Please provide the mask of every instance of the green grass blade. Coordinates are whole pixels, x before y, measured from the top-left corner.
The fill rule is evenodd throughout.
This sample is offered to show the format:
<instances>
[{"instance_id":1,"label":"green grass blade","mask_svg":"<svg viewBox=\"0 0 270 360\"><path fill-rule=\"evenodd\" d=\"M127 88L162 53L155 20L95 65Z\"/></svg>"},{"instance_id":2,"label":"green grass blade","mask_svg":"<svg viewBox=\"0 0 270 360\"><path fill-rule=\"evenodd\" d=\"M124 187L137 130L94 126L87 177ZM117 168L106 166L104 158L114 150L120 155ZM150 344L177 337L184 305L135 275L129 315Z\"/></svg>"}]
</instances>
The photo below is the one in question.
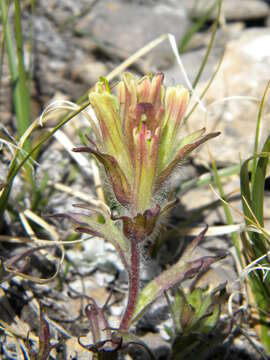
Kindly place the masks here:
<instances>
[{"instance_id":1,"label":"green grass blade","mask_svg":"<svg viewBox=\"0 0 270 360\"><path fill-rule=\"evenodd\" d=\"M270 81L269 81L266 87L260 104L257 121L255 138L253 154L254 158L253 160L252 171L251 179L253 184L255 176L256 170L257 159L258 149L259 137L260 129L262 114L263 111L266 98L270 85Z\"/></svg>"},{"instance_id":2,"label":"green grass blade","mask_svg":"<svg viewBox=\"0 0 270 360\"><path fill-rule=\"evenodd\" d=\"M30 26L29 44L29 59L30 57L29 64L29 76L31 76L30 72L33 67L33 52L34 34L34 15L36 3L35 0L31 0L31 14L29 28Z\"/></svg>"},{"instance_id":3,"label":"green grass blade","mask_svg":"<svg viewBox=\"0 0 270 360\"><path fill-rule=\"evenodd\" d=\"M249 218L245 220L247 224L253 223L248 219L252 219L256 221L263 227L264 225L264 187L267 167L269 159L267 153L270 153L270 134L268 137L263 147L261 154L258 154L259 130L266 96L270 86L270 81L266 87L259 109L256 129L254 149L254 155L243 163L240 174L241 190L243 207L245 216ZM254 233L248 233L254 245L252 249L256 257L263 255L267 250L266 240L264 236L253 232ZM251 184L249 180L248 164L252 160Z\"/></svg>"},{"instance_id":4,"label":"green grass blade","mask_svg":"<svg viewBox=\"0 0 270 360\"><path fill-rule=\"evenodd\" d=\"M7 21L8 17L7 17L9 5L9 1L7 5L6 18L4 15L1 7L1 13L2 25L1 44L0 53L1 51L0 68L0 95L1 97L2 89L2 83L3 69L4 63L5 45L5 36Z\"/></svg>"},{"instance_id":5,"label":"green grass blade","mask_svg":"<svg viewBox=\"0 0 270 360\"><path fill-rule=\"evenodd\" d=\"M253 209L254 213L261 226L264 226L264 218L263 214L264 202L264 189L266 173L268 162L269 160L268 156L259 156L259 159L256 167L256 171L254 179L254 183L252 185L252 189ZM262 155L265 153L269 153L270 151L270 134L264 145Z\"/></svg>"},{"instance_id":6,"label":"green grass blade","mask_svg":"<svg viewBox=\"0 0 270 360\"><path fill-rule=\"evenodd\" d=\"M180 45L179 46L179 51L180 53L184 52L187 46L194 34L196 34L204 25L210 18L211 15L215 9L217 5L217 0L199 17L199 18L188 30L181 41Z\"/></svg>"},{"instance_id":7,"label":"green grass blade","mask_svg":"<svg viewBox=\"0 0 270 360\"><path fill-rule=\"evenodd\" d=\"M270 156L270 152L266 152L256 155L260 158L258 164L259 168L256 166L255 187L251 192L250 185L248 169L248 163L253 160L253 156L246 160L243 164L241 168L240 179L241 187L242 203L245 217L246 225L258 224L262 226L263 224L264 184L265 180L266 168ZM253 253L255 258L257 258L261 256L267 252L267 248L266 239L264 235L257 233L253 232L249 232L249 236L252 241L252 245L251 249ZM267 140L264 149L270 148L270 134ZM261 225L258 217L259 217L262 223Z\"/></svg>"},{"instance_id":8,"label":"green grass blade","mask_svg":"<svg viewBox=\"0 0 270 360\"><path fill-rule=\"evenodd\" d=\"M11 79L13 86L13 98L16 115L18 125L18 129L20 136L29 125L30 109L28 111L29 103L30 103L29 94L28 90L24 81L26 79L23 64L22 42L22 38L20 22L20 11L15 9L15 23L16 29L15 34L17 38L16 40L17 44L17 55L14 48L12 38L11 27L9 22L8 13L8 4L6 0L0 0L1 18L3 26L4 35L7 53L8 62ZM26 143L25 149L29 148L29 141L27 146ZM17 0L18 4L19 6L19 1Z\"/></svg>"},{"instance_id":9,"label":"green grass blade","mask_svg":"<svg viewBox=\"0 0 270 360\"><path fill-rule=\"evenodd\" d=\"M26 74L24 62L23 39L21 24L21 17L20 0L14 0L15 8L15 32L16 46L17 60L18 76L15 87L18 87L18 109L17 120L18 130L19 136L22 136L30 124L30 101L29 82ZM24 149L28 151L31 149L30 142L29 140L25 142Z\"/></svg>"},{"instance_id":10,"label":"green grass blade","mask_svg":"<svg viewBox=\"0 0 270 360\"><path fill-rule=\"evenodd\" d=\"M211 154L211 159L212 167L214 175L214 179L220 195L222 199L226 200L226 198L221 179L220 175L217 169L215 160L213 156ZM232 241L234 245L239 260L242 266L242 264L241 251L239 242L239 238L237 234L232 232L231 237L232 235ZM228 205L224 202L222 202L222 203L224 210L225 215L228 225L232 225L234 223L233 218Z\"/></svg>"},{"instance_id":11,"label":"green grass blade","mask_svg":"<svg viewBox=\"0 0 270 360\"><path fill-rule=\"evenodd\" d=\"M213 26L213 27L209 44L208 46L204 57L199 70L193 83L193 88L195 88L198 83L200 79L204 69L206 65L211 51L213 47L216 34L218 27L218 26L220 19L222 3L222 0L218 0L218 12L216 20Z\"/></svg>"},{"instance_id":12,"label":"green grass blade","mask_svg":"<svg viewBox=\"0 0 270 360\"><path fill-rule=\"evenodd\" d=\"M248 206L249 205L251 209L253 208L251 196L251 194L249 182L249 169L248 167L250 159L248 159L242 164L240 172L240 183L242 199L243 198L247 201L242 201L243 208L245 216L252 220L253 217ZM250 221L246 219L246 221L247 225L251 225Z\"/></svg>"},{"instance_id":13,"label":"green grass blade","mask_svg":"<svg viewBox=\"0 0 270 360\"><path fill-rule=\"evenodd\" d=\"M6 0L0 0L1 18L3 26L3 33L2 35L5 40L6 44L7 51L8 57L8 61L12 79L16 79L17 73L17 69L15 59L16 59L16 55L12 44L12 38L10 26L8 19L9 2L9 0L7 4Z\"/></svg>"},{"instance_id":14,"label":"green grass blade","mask_svg":"<svg viewBox=\"0 0 270 360\"><path fill-rule=\"evenodd\" d=\"M199 97L200 100L202 100L215 79L218 72L223 61L225 52L224 52L219 61L210 79L207 83ZM188 120L192 114L196 109L199 103L198 104L198 100L193 106L186 116L184 117L183 124L186 124Z\"/></svg>"},{"instance_id":15,"label":"green grass blade","mask_svg":"<svg viewBox=\"0 0 270 360\"><path fill-rule=\"evenodd\" d=\"M194 179L188 180L183 182L180 186L176 188L176 192L177 196L181 196L182 195L188 191L193 188L197 188L204 185L214 184L214 178L213 174L209 172L209 173L204 174ZM228 177L234 175L238 175L240 172L240 165L234 165L223 169L217 170L219 177L224 178L224 177Z\"/></svg>"}]
</instances>

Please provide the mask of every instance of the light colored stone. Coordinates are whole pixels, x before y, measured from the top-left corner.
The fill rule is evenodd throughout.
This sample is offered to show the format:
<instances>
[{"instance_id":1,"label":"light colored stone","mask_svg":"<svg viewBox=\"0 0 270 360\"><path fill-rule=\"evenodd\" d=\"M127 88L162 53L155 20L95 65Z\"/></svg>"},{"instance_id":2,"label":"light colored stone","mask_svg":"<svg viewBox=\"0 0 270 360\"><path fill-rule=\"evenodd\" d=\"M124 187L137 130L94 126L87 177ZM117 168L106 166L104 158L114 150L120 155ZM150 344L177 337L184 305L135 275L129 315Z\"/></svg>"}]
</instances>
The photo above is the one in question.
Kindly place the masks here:
<instances>
[{"instance_id":1,"label":"light colored stone","mask_svg":"<svg viewBox=\"0 0 270 360\"><path fill-rule=\"evenodd\" d=\"M260 19L269 17L269 6L264 2L260 0L237 0L239 1L231 0L223 0L222 7L222 16L224 16L226 20L232 21L245 20ZM198 19L204 15L208 9L210 9L213 4L213 0L184 0L184 3L191 17L195 19ZM209 14L209 19L215 19L217 15L217 10L215 10Z\"/></svg>"},{"instance_id":2,"label":"light colored stone","mask_svg":"<svg viewBox=\"0 0 270 360\"><path fill-rule=\"evenodd\" d=\"M99 43L109 47L113 46L117 55L119 51L121 56L128 56L162 34L173 33L179 41L185 33L189 25L189 21L185 10L182 6L172 7L163 3L152 7L141 5L139 6L133 3L129 4L120 0L113 0L109 1L99 1L90 13L85 16L75 29L79 34L91 36ZM169 45L167 42L151 52L151 58L154 64L169 63L173 53L169 49Z\"/></svg>"},{"instance_id":3,"label":"light colored stone","mask_svg":"<svg viewBox=\"0 0 270 360\"><path fill-rule=\"evenodd\" d=\"M93 85L98 80L100 76L104 76L108 73L108 69L107 68L102 62L89 60L88 62L82 63L76 62L71 72L72 79L75 81L84 83L88 85L89 86Z\"/></svg>"},{"instance_id":4,"label":"light colored stone","mask_svg":"<svg viewBox=\"0 0 270 360\"><path fill-rule=\"evenodd\" d=\"M95 237L83 243L83 251L67 250L67 254L70 258L78 267L81 273L88 273L89 271L97 268L101 270L106 272L105 279L99 279L105 283L108 283L113 280L113 274L117 271L123 271L123 266L115 250L111 244L107 242L100 238ZM86 238L88 236L82 235Z\"/></svg>"}]
</instances>

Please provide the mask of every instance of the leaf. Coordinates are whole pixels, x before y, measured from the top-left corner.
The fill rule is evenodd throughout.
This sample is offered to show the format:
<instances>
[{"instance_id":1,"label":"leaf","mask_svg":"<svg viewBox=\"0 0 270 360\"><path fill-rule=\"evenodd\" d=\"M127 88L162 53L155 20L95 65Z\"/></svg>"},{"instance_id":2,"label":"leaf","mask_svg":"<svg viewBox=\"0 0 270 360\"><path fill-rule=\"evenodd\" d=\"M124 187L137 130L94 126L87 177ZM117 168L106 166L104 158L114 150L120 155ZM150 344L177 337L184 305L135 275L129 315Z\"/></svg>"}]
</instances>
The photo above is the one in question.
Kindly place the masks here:
<instances>
[{"instance_id":1,"label":"leaf","mask_svg":"<svg viewBox=\"0 0 270 360\"><path fill-rule=\"evenodd\" d=\"M270 134L264 145L263 150L265 151L255 156L259 158L256 169L256 173L254 179L254 183L250 185L253 188L250 188L248 167L249 161L255 157L253 156L247 159L243 164L241 168L240 174L240 178L242 201L246 224L249 225L255 225L263 227L264 222L263 219L264 193L264 186L267 166L270 155L266 150L270 150ZM249 235L252 241L254 246L252 248L255 257L259 257L267 252L265 236L254 232L249 232Z\"/></svg>"},{"instance_id":2,"label":"leaf","mask_svg":"<svg viewBox=\"0 0 270 360\"><path fill-rule=\"evenodd\" d=\"M264 226L263 212L264 202L264 188L267 166L269 161L269 157L270 155L266 156L260 156L259 154L259 159L256 168L255 176L254 177L254 181L252 184L252 189L253 209L254 213L261 226ZM264 144L262 151L262 155L264 153L269 153L270 151L270 134Z\"/></svg>"},{"instance_id":3,"label":"leaf","mask_svg":"<svg viewBox=\"0 0 270 360\"><path fill-rule=\"evenodd\" d=\"M132 199L131 196L131 188L125 173L121 168L117 160L112 156L108 154L103 153L90 147L81 147L72 149L72 151L77 152L87 152L93 154L97 159L104 167L107 175L112 185L115 195L117 199L121 204L125 206L129 205Z\"/></svg>"},{"instance_id":4,"label":"leaf","mask_svg":"<svg viewBox=\"0 0 270 360\"><path fill-rule=\"evenodd\" d=\"M165 182L174 170L178 164L182 161L195 149L202 144L210 139L215 137L219 135L221 133L218 132L214 133L209 133L193 143L190 143L185 145L181 148L178 151L174 158L162 171L159 175L155 185L157 189Z\"/></svg>"},{"instance_id":5,"label":"leaf","mask_svg":"<svg viewBox=\"0 0 270 360\"><path fill-rule=\"evenodd\" d=\"M130 252L129 243L115 223L108 215L104 213L100 214L91 214L87 215L84 213L69 213L65 214L55 214L55 216L60 217L69 218L76 226L76 231L83 233L85 233L103 238L110 242L115 248L119 255L124 265L128 271L130 263L129 256Z\"/></svg>"},{"instance_id":6,"label":"leaf","mask_svg":"<svg viewBox=\"0 0 270 360\"><path fill-rule=\"evenodd\" d=\"M140 317L141 317L146 308L150 305L165 291L169 289L178 283L180 283L185 280L193 277L199 273L205 271L213 263L224 257L223 255L219 256L206 256L197 260L191 261L183 261L181 258L177 263L167 270L166 270L144 287L139 296L137 302L133 316L132 323Z\"/></svg>"}]
</instances>

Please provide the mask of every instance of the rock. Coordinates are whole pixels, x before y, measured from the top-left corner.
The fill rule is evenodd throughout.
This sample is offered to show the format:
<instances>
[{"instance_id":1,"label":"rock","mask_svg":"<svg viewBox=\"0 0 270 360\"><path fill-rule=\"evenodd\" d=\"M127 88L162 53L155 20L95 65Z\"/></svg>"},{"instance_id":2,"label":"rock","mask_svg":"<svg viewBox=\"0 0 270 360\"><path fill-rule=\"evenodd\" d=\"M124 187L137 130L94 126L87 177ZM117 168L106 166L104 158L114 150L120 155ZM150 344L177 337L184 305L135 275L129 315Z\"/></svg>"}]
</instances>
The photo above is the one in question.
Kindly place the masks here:
<instances>
[{"instance_id":1,"label":"rock","mask_svg":"<svg viewBox=\"0 0 270 360\"><path fill-rule=\"evenodd\" d=\"M84 251L67 250L67 254L71 260L75 263L81 273L88 273L92 270L97 268L108 273L107 275L116 273L116 271L123 271L124 269L122 264L112 245L100 238L95 237L83 243Z\"/></svg>"},{"instance_id":2,"label":"rock","mask_svg":"<svg viewBox=\"0 0 270 360\"><path fill-rule=\"evenodd\" d=\"M207 110L206 114L199 105L188 121L190 131L206 126L209 131L221 131L221 135L217 138L208 143L208 147L211 151L216 161L220 164L238 164L240 158L245 159L251 155L253 150L256 126L259 104L270 76L269 65L270 67L270 29L244 30L239 38L229 42L226 48L223 62L219 71L216 77L204 98L203 102ZM270 130L268 101L266 98L264 113L261 126L261 135L260 144L262 146ZM196 163L200 163L209 162L209 155L207 147L203 146L193 157ZM202 92L208 81L202 81L196 90L198 95ZM229 96L230 100L226 101Z\"/></svg>"},{"instance_id":3,"label":"rock","mask_svg":"<svg viewBox=\"0 0 270 360\"><path fill-rule=\"evenodd\" d=\"M222 7L222 13L227 21L232 21L262 19L266 19L269 15L269 6L261 0L237 0L239 1L231 0L223 0ZM188 0L184 0L183 2L191 18L196 19L194 20L201 18L206 13L207 9L210 9L213 4L213 0L194 0L192 1ZM217 14L217 9L216 9L209 14L209 19L212 20L216 18Z\"/></svg>"},{"instance_id":4,"label":"rock","mask_svg":"<svg viewBox=\"0 0 270 360\"><path fill-rule=\"evenodd\" d=\"M82 35L89 35L94 38L97 42L106 46L114 46L116 55L119 50L121 55L127 57L142 47L162 34L169 33L173 33L179 41L185 33L189 24L185 9L179 5L172 7L164 4L151 7L143 5L139 6L133 3L129 4L120 0L113 0L109 1L99 1L90 13L85 16L79 24L75 27L75 31ZM160 66L166 66L172 57L172 53L168 43L160 46L150 53L151 60Z\"/></svg>"},{"instance_id":5,"label":"rock","mask_svg":"<svg viewBox=\"0 0 270 360\"><path fill-rule=\"evenodd\" d=\"M81 82L86 84L90 87L91 85L95 84L98 80L100 76L105 76L108 72L107 67L101 62L93 60L90 60L83 63L77 62L73 65L73 67L71 70L71 76L74 81Z\"/></svg>"}]
</instances>

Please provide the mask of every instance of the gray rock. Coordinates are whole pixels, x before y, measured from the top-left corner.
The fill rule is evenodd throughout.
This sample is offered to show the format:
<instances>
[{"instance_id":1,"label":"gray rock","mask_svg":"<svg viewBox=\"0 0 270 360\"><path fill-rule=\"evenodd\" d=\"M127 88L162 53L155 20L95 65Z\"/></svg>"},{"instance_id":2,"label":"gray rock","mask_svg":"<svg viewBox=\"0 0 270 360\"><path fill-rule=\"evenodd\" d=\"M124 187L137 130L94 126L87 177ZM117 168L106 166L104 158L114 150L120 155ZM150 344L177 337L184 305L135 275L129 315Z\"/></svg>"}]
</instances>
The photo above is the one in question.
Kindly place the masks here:
<instances>
[{"instance_id":1,"label":"gray rock","mask_svg":"<svg viewBox=\"0 0 270 360\"><path fill-rule=\"evenodd\" d=\"M76 81L87 84L89 87L94 84L98 80L100 76L105 76L108 72L108 70L106 66L102 62L96 61L93 59L89 59L89 61L84 61L86 62L81 63L81 61L76 61L73 65L71 71L71 76L74 81Z\"/></svg>"},{"instance_id":2,"label":"gray rock","mask_svg":"<svg viewBox=\"0 0 270 360\"><path fill-rule=\"evenodd\" d=\"M119 51L121 57L130 55L152 40L165 33L174 33L178 42L186 32L189 23L185 9L181 6L173 7L162 4L151 7L143 5L139 6L133 3L129 4L119 0L113 0L111 1L99 1L90 13L85 16L75 29L80 35L91 35L99 43L114 48L116 55ZM163 66L171 60L172 54L168 43L160 46L151 53L151 60L155 59L154 63Z\"/></svg>"},{"instance_id":3,"label":"gray rock","mask_svg":"<svg viewBox=\"0 0 270 360\"><path fill-rule=\"evenodd\" d=\"M226 20L232 21L239 20L247 20L267 18L269 15L269 6L261 0L237 0L239 1L231 0L223 0L222 8L222 12ZM201 17L206 13L207 9L210 9L213 3L213 0L185 0L183 1L192 19L197 19ZM209 19L215 19L217 15L217 10L215 10L209 15Z\"/></svg>"},{"instance_id":4,"label":"gray rock","mask_svg":"<svg viewBox=\"0 0 270 360\"><path fill-rule=\"evenodd\" d=\"M123 271L123 266L120 260L113 247L110 243L106 242L102 239L98 238L92 238L92 239L83 243L84 251L79 252L72 249L67 251L67 254L71 260L75 263L81 273L88 273L92 270L97 268L102 270L111 274L116 273L116 271Z\"/></svg>"},{"instance_id":5,"label":"gray rock","mask_svg":"<svg viewBox=\"0 0 270 360\"><path fill-rule=\"evenodd\" d=\"M210 131L221 131L221 135L217 138L209 142L210 149L216 161L221 164L238 164L241 156L244 160L252 154L254 142L259 103L263 95L267 82L270 77L270 29L255 29L251 30L244 30L239 38L228 42L225 53L222 65L215 79L206 94L203 100L204 105L207 109L206 114L199 106L188 121L189 125L189 132L204 126ZM266 101L264 116L262 123L260 144L262 145L270 130L269 120L269 108ZM201 164L209 161L208 149L205 145L193 156L196 162ZM207 81L202 81L195 89L199 95L207 85Z\"/></svg>"}]
</instances>

